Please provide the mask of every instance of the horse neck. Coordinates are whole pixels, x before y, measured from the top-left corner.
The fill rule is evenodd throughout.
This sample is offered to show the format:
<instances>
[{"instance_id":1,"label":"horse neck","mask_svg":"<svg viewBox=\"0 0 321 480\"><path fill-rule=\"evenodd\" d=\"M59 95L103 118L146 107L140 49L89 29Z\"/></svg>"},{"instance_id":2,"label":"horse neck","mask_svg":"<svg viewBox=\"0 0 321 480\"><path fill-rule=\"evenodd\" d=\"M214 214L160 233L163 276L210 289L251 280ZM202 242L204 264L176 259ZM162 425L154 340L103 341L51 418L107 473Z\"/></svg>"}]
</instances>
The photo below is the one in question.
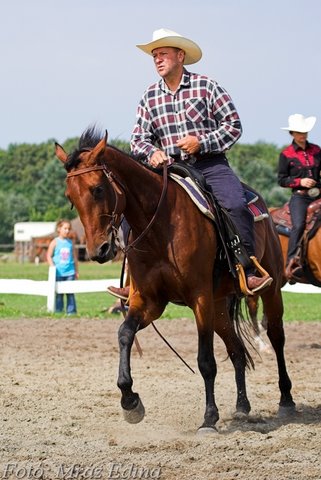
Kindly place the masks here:
<instances>
[{"instance_id":1,"label":"horse neck","mask_svg":"<svg viewBox=\"0 0 321 480\"><path fill-rule=\"evenodd\" d=\"M106 164L109 170L114 174L116 179L125 191L126 199L126 207L124 213L128 222L134 227L132 224L146 226L146 218L155 212L161 194L162 186L162 177L146 168L126 154L112 149L107 150Z\"/></svg>"}]
</instances>

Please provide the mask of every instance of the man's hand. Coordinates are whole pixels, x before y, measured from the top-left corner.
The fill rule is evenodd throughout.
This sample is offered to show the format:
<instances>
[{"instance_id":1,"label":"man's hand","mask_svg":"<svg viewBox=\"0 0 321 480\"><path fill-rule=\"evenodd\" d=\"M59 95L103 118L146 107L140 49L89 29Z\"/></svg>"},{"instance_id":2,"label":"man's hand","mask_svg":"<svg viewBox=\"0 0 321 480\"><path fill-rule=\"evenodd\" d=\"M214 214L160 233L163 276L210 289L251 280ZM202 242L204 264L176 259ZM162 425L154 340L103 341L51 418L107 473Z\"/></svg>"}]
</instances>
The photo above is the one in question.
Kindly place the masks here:
<instances>
[{"instance_id":1,"label":"man's hand","mask_svg":"<svg viewBox=\"0 0 321 480\"><path fill-rule=\"evenodd\" d=\"M315 186L316 182L314 179L308 178L304 178L300 180L300 184L302 187L311 188Z\"/></svg>"},{"instance_id":2,"label":"man's hand","mask_svg":"<svg viewBox=\"0 0 321 480\"><path fill-rule=\"evenodd\" d=\"M158 150L151 156L151 157L149 161L150 164L155 168L161 165L165 162L169 162L167 161L169 160L164 151Z\"/></svg>"},{"instance_id":3,"label":"man's hand","mask_svg":"<svg viewBox=\"0 0 321 480\"><path fill-rule=\"evenodd\" d=\"M185 153L189 155L193 155L199 151L200 150L200 146L198 138L196 136L188 135L176 141L177 148L178 147Z\"/></svg>"}]
</instances>

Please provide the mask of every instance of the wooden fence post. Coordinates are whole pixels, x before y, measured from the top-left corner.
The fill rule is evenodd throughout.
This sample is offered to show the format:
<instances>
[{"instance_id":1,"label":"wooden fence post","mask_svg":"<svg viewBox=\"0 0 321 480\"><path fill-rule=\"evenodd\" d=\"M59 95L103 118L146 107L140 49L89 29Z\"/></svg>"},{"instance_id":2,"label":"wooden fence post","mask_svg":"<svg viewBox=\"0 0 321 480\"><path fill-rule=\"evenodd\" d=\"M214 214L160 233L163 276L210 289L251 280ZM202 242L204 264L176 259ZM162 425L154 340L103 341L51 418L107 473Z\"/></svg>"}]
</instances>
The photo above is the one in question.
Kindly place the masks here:
<instances>
[{"instance_id":1,"label":"wooden fence post","mask_svg":"<svg viewBox=\"0 0 321 480\"><path fill-rule=\"evenodd\" d=\"M56 267L54 266L49 266L48 275L48 284L47 305L47 311L51 313L55 313L56 292Z\"/></svg>"}]
</instances>

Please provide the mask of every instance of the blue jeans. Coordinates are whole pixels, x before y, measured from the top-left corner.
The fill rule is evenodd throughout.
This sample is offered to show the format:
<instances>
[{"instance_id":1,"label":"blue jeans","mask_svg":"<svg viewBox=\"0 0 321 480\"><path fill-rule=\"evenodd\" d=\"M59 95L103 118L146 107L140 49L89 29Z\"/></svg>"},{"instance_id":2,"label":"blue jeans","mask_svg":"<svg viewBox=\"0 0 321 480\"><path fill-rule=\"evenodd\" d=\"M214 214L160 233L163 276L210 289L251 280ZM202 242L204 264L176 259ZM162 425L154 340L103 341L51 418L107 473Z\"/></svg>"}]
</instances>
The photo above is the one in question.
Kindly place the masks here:
<instances>
[{"instance_id":1,"label":"blue jeans","mask_svg":"<svg viewBox=\"0 0 321 480\"><path fill-rule=\"evenodd\" d=\"M67 306L66 310L67 314L77 313L76 305L75 296L73 293L69 293L71 294L66 294L67 300ZM64 294L56 294L56 306L55 310L57 314L63 312L64 308ZM58 276L57 274L56 279L57 282L62 281L68 281L75 280L75 275L65 276Z\"/></svg>"},{"instance_id":2,"label":"blue jeans","mask_svg":"<svg viewBox=\"0 0 321 480\"><path fill-rule=\"evenodd\" d=\"M315 199L310 197L307 195L294 194L291 197L289 204L290 213L292 222L292 229L290 235L288 247L287 262L296 255L297 250L300 243L300 241L305 229L306 215L308 207Z\"/></svg>"},{"instance_id":3,"label":"blue jeans","mask_svg":"<svg viewBox=\"0 0 321 480\"><path fill-rule=\"evenodd\" d=\"M243 187L239 179L229 165L227 159L218 161L211 159L205 159L192 165L203 174L207 183L211 188L213 194L220 205L227 210L232 221L249 256L256 254L255 253L254 226L254 220L252 215L248 210Z\"/></svg>"}]
</instances>

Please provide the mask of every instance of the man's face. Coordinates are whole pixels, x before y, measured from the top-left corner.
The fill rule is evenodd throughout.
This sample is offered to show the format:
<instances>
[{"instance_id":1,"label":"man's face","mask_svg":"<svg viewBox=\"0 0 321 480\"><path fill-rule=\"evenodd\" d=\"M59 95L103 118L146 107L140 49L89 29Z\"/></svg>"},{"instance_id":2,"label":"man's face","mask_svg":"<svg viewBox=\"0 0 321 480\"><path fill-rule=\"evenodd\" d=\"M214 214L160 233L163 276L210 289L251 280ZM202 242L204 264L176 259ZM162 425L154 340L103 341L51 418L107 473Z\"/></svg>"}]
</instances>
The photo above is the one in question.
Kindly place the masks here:
<instances>
[{"instance_id":1,"label":"man's face","mask_svg":"<svg viewBox=\"0 0 321 480\"><path fill-rule=\"evenodd\" d=\"M166 78L170 74L176 71L181 69L184 61L184 51L176 48L170 47L161 47L153 50L152 54L157 71L161 77Z\"/></svg>"}]
</instances>

